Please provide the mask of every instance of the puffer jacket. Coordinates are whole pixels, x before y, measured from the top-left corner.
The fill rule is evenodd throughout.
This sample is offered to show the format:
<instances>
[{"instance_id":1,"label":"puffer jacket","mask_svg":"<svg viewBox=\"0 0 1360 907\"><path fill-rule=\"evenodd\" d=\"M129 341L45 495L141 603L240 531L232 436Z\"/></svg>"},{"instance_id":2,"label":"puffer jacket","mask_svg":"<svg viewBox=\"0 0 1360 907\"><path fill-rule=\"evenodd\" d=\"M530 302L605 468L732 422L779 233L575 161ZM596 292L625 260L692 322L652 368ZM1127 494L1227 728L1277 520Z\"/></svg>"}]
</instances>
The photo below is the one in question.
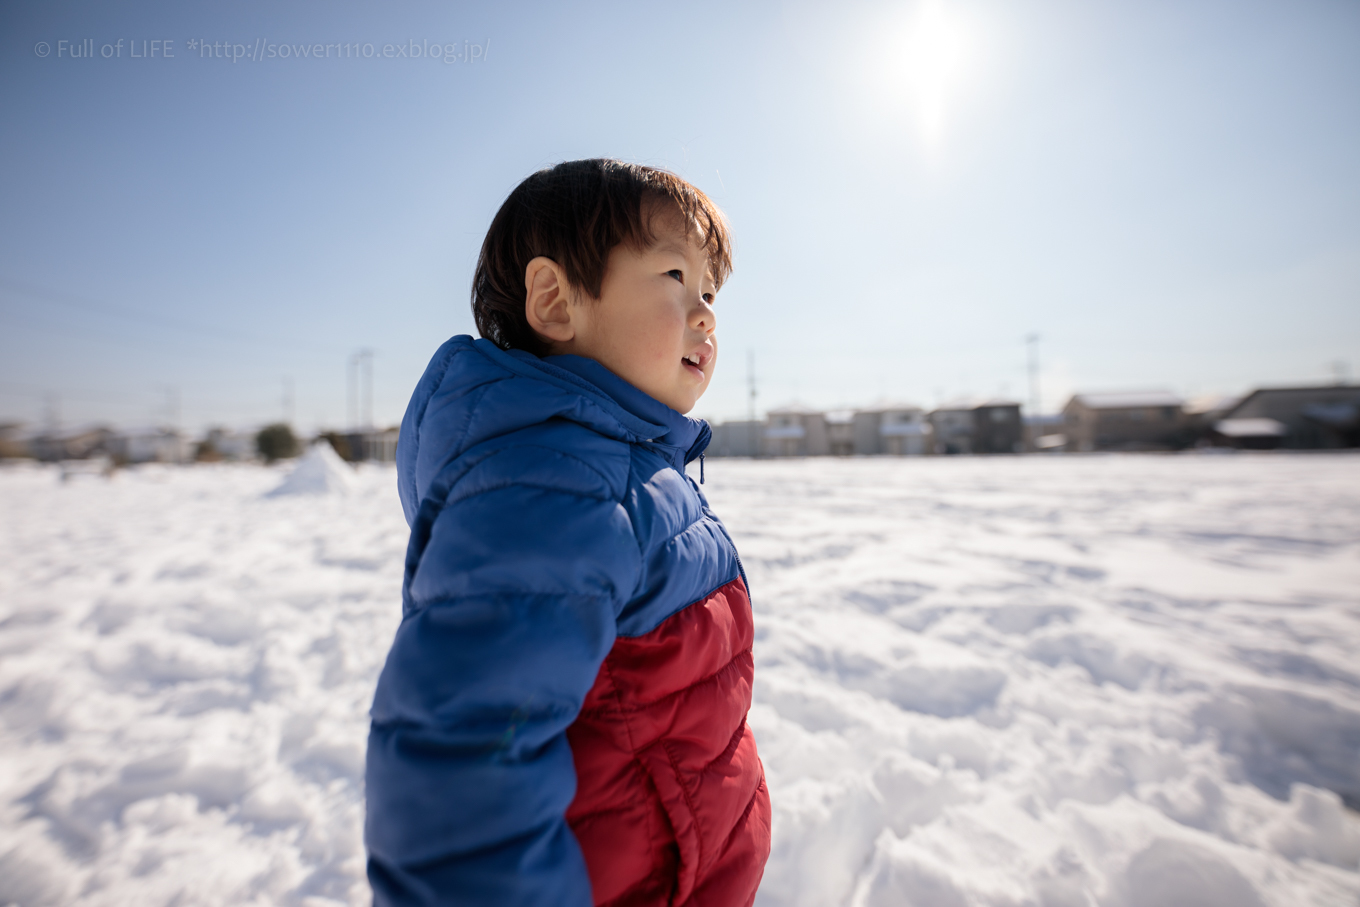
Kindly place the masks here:
<instances>
[{"instance_id":1,"label":"puffer jacket","mask_svg":"<svg viewBox=\"0 0 1360 907\"><path fill-rule=\"evenodd\" d=\"M770 808L762 769L746 719L751 700L753 624L746 584L734 544L684 467L707 447L709 427L669 409L591 360L573 356L539 357L459 335L441 346L418 385L402 424L398 447L399 493L411 531L403 587L403 617L375 692L366 771L368 873L377 904L386 905L751 905L770 846Z\"/></svg>"}]
</instances>

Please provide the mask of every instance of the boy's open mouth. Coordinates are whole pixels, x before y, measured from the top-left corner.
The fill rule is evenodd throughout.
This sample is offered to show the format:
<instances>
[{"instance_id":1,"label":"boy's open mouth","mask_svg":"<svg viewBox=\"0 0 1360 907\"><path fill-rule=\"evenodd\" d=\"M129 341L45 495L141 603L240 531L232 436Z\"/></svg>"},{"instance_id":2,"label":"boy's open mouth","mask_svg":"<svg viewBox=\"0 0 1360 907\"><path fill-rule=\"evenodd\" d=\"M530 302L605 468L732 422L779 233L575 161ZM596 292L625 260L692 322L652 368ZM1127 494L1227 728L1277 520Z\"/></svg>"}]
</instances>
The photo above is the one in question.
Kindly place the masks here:
<instances>
[{"instance_id":1,"label":"boy's open mouth","mask_svg":"<svg viewBox=\"0 0 1360 907\"><path fill-rule=\"evenodd\" d=\"M702 366L703 360L700 353L692 353L682 357L682 363L695 371L698 375L703 376Z\"/></svg>"}]
</instances>

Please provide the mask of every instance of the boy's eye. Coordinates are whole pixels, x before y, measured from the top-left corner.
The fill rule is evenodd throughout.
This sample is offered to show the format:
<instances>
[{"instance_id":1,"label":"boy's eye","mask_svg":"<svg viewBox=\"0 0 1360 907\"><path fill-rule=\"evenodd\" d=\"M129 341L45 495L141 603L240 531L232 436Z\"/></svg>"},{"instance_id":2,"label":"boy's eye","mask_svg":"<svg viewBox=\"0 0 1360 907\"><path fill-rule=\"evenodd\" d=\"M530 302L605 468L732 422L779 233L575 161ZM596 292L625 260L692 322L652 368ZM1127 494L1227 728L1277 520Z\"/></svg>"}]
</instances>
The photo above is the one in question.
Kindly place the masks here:
<instances>
[{"instance_id":1,"label":"boy's eye","mask_svg":"<svg viewBox=\"0 0 1360 907\"><path fill-rule=\"evenodd\" d=\"M678 269L673 269L665 273L681 283L684 284L684 276L682 271Z\"/></svg>"},{"instance_id":2,"label":"boy's eye","mask_svg":"<svg viewBox=\"0 0 1360 907\"><path fill-rule=\"evenodd\" d=\"M707 303L711 305L714 301L715 295L711 293L703 293L703 298Z\"/></svg>"}]
</instances>

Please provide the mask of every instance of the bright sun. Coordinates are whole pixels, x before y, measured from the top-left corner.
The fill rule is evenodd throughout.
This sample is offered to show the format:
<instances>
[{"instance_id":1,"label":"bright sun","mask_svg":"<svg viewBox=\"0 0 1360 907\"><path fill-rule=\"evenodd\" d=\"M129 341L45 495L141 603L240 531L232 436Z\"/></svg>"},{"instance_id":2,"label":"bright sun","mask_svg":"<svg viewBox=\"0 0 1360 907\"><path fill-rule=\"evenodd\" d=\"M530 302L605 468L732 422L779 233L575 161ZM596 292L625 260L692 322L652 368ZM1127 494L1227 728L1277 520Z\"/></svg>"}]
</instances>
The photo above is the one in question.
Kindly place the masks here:
<instances>
[{"instance_id":1,"label":"bright sun","mask_svg":"<svg viewBox=\"0 0 1360 907\"><path fill-rule=\"evenodd\" d=\"M879 71L885 83L881 87L885 94L905 104L912 111L924 145L931 150L939 149L966 82L975 73L979 47L978 36L959 11L943 0L922 0L884 32Z\"/></svg>"},{"instance_id":2,"label":"bright sun","mask_svg":"<svg viewBox=\"0 0 1360 907\"><path fill-rule=\"evenodd\" d=\"M942 139L948 105L967 70L969 51L968 35L956 18L952 18L939 0L925 0L918 9L917 18L907 43L907 68L916 84L921 128L928 144L936 146Z\"/></svg>"}]
</instances>

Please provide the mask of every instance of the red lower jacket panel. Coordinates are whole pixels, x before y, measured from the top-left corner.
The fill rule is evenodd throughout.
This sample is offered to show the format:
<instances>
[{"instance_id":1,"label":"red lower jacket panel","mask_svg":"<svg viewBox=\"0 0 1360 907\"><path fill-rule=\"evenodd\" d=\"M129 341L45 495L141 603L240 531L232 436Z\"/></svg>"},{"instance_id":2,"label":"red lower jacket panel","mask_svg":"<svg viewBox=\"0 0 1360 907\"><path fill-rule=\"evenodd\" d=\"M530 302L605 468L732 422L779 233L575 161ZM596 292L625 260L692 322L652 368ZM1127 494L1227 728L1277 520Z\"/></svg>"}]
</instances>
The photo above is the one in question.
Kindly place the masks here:
<instances>
[{"instance_id":1,"label":"red lower jacket panel","mask_svg":"<svg viewBox=\"0 0 1360 907\"><path fill-rule=\"evenodd\" d=\"M770 847L770 805L753 737L744 720L751 705L753 622L747 591L740 577L670 617L648 635L617 640L569 733L579 787L566 817L583 850L597 905L612 907L651 905L741 907L752 903Z\"/></svg>"}]
</instances>

